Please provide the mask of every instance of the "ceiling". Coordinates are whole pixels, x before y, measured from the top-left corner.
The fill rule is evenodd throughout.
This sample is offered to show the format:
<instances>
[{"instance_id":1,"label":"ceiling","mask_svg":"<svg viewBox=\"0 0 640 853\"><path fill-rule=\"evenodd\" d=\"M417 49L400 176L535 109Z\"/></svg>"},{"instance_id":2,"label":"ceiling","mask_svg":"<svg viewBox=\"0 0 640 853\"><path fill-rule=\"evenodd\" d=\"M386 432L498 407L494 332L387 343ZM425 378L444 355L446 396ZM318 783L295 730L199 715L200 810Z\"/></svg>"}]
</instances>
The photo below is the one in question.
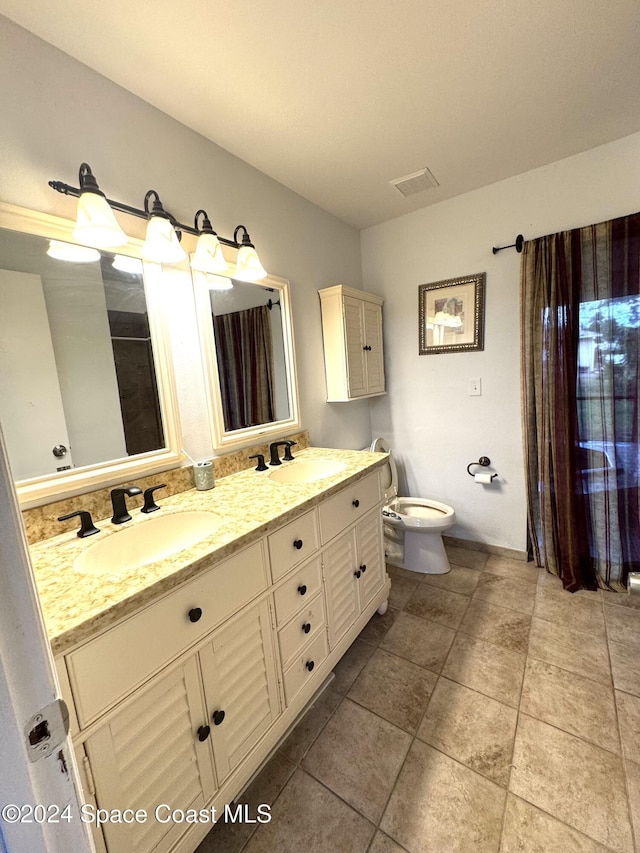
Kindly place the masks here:
<instances>
[{"instance_id":1,"label":"ceiling","mask_svg":"<svg viewBox=\"0 0 640 853\"><path fill-rule=\"evenodd\" d=\"M640 2L634 0L264 0L47 0L0 0L1 13L351 225L362 228L589 149L640 130ZM405 198L389 182L417 171L428 166L440 186Z\"/></svg>"}]
</instances>

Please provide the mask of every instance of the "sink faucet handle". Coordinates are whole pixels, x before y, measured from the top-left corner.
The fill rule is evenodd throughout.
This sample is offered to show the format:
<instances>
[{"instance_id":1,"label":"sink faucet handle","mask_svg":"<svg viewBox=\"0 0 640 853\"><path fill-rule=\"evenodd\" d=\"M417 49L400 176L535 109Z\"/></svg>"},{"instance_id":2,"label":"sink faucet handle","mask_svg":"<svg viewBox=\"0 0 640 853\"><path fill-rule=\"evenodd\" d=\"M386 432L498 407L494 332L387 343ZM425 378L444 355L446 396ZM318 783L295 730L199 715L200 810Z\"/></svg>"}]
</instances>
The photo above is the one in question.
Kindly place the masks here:
<instances>
[{"instance_id":1,"label":"sink faucet handle","mask_svg":"<svg viewBox=\"0 0 640 853\"><path fill-rule=\"evenodd\" d=\"M258 471L264 471L269 469L265 462L265 458L263 454L256 454L248 457L251 459L258 459L258 464L255 470Z\"/></svg>"},{"instance_id":2,"label":"sink faucet handle","mask_svg":"<svg viewBox=\"0 0 640 853\"><path fill-rule=\"evenodd\" d=\"M297 445L297 442L288 439L285 443L285 449L283 457L284 461L293 461L294 458L291 452L291 447Z\"/></svg>"},{"instance_id":3,"label":"sink faucet handle","mask_svg":"<svg viewBox=\"0 0 640 853\"><path fill-rule=\"evenodd\" d=\"M99 532L99 529L94 524L90 512L85 510L80 510L58 517L57 521L64 521L69 520L75 517L80 517L81 526L76 535L80 538L84 538Z\"/></svg>"},{"instance_id":4,"label":"sink faucet handle","mask_svg":"<svg viewBox=\"0 0 640 853\"><path fill-rule=\"evenodd\" d=\"M154 492L160 489L167 488L166 484L159 484L145 489L143 496L144 498L144 505L141 509L141 513L150 513L160 509L160 506L154 501Z\"/></svg>"}]
</instances>

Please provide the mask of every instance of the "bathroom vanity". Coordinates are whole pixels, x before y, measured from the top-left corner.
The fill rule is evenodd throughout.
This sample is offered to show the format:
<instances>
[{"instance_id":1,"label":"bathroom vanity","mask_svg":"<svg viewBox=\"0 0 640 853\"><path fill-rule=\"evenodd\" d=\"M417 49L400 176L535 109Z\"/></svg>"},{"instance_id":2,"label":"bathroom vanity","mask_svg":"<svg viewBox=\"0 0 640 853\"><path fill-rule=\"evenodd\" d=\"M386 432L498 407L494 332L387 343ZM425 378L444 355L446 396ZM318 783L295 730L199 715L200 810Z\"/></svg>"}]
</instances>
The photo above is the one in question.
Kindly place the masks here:
<instances>
[{"instance_id":1,"label":"bathroom vanity","mask_svg":"<svg viewBox=\"0 0 640 853\"><path fill-rule=\"evenodd\" d=\"M248 470L222 478L211 492L187 491L163 501L154 519L182 513L210 512L219 518L215 532L180 552L133 569L112 573L102 565L92 573L90 547L127 531L100 522L101 534L81 540L70 532L33 546L32 556L41 599L65 699L69 706L75 751L85 787L84 801L104 809L145 809L147 820L105 824L95 835L97 849L111 853L193 851L212 826L210 822L189 823L171 816L173 809L217 810L237 797L295 723L376 610L385 612L390 584L385 572L380 509L384 498L379 478L386 456L364 452L309 448L281 467L296 479L294 466L314 463L301 470L302 482L277 482L275 473ZM339 472L304 482L305 472L330 460ZM152 520L135 511L126 526L143 526Z\"/></svg>"}]
</instances>

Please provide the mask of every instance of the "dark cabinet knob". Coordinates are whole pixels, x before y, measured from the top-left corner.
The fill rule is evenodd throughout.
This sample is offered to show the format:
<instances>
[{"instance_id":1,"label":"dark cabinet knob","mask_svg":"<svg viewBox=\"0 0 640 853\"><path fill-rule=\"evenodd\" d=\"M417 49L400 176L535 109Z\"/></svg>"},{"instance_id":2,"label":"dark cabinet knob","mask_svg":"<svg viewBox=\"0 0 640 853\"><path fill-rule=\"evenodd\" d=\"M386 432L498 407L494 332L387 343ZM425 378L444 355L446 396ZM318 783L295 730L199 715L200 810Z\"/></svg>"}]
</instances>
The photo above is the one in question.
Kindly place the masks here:
<instances>
[{"instance_id":1,"label":"dark cabinet knob","mask_svg":"<svg viewBox=\"0 0 640 853\"><path fill-rule=\"evenodd\" d=\"M212 715L212 719L215 725L217 726L221 724L225 718L225 712L222 710L215 710Z\"/></svg>"},{"instance_id":2,"label":"dark cabinet knob","mask_svg":"<svg viewBox=\"0 0 640 853\"><path fill-rule=\"evenodd\" d=\"M361 572L360 570L356 570L355 572L354 570L354 576L359 579L361 576Z\"/></svg>"},{"instance_id":3,"label":"dark cabinet knob","mask_svg":"<svg viewBox=\"0 0 640 853\"><path fill-rule=\"evenodd\" d=\"M202 609L198 607L189 610L188 614L189 620L193 623L198 622L202 616Z\"/></svg>"},{"instance_id":4,"label":"dark cabinet knob","mask_svg":"<svg viewBox=\"0 0 640 853\"><path fill-rule=\"evenodd\" d=\"M311 628L311 624L309 623L305 623L302 625L302 629L305 634L307 634L310 632Z\"/></svg>"},{"instance_id":5,"label":"dark cabinet knob","mask_svg":"<svg viewBox=\"0 0 640 853\"><path fill-rule=\"evenodd\" d=\"M200 726L197 731L198 739L201 743L202 742L206 741L209 736L211 731L210 726L206 725L204 726Z\"/></svg>"},{"instance_id":6,"label":"dark cabinet knob","mask_svg":"<svg viewBox=\"0 0 640 853\"><path fill-rule=\"evenodd\" d=\"M360 504L360 503L358 499L354 499L352 502L353 507L358 508Z\"/></svg>"},{"instance_id":7,"label":"dark cabinet knob","mask_svg":"<svg viewBox=\"0 0 640 853\"><path fill-rule=\"evenodd\" d=\"M299 586L298 587L298 591L301 596L305 595L307 591L307 586L303 584Z\"/></svg>"},{"instance_id":8,"label":"dark cabinet knob","mask_svg":"<svg viewBox=\"0 0 640 853\"><path fill-rule=\"evenodd\" d=\"M307 661L305 665L308 671L311 672L314 668L315 664L313 660L309 660L311 661Z\"/></svg>"},{"instance_id":9,"label":"dark cabinet knob","mask_svg":"<svg viewBox=\"0 0 640 853\"><path fill-rule=\"evenodd\" d=\"M303 540L299 539L297 539L293 541L293 547L298 550L302 549L303 545Z\"/></svg>"},{"instance_id":10,"label":"dark cabinet knob","mask_svg":"<svg viewBox=\"0 0 640 853\"><path fill-rule=\"evenodd\" d=\"M365 573L367 568L366 564L361 564L359 568L362 573Z\"/></svg>"}]
</instances>

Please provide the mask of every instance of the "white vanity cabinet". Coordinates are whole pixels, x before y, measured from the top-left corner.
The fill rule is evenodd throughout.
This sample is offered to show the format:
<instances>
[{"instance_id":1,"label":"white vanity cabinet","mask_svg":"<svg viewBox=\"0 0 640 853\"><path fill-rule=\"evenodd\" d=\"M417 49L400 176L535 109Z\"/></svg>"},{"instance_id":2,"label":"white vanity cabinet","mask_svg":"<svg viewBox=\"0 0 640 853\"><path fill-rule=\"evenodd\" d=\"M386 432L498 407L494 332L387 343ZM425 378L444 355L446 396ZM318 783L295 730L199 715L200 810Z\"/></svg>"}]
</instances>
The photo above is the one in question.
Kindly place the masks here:
<instances>
[{"instance_id":1,"label":"white vanity cabinet","mask_svg":"<svg viewBox=\"0 0 640 853\"><path fill-rule=\"evenodd\" d=\"M341 285L319 290L321 306L327 393L327 402L336 402L384 394L385 390L382 327L382 298L370 293Z\"/></svg>"}]
</instances>

